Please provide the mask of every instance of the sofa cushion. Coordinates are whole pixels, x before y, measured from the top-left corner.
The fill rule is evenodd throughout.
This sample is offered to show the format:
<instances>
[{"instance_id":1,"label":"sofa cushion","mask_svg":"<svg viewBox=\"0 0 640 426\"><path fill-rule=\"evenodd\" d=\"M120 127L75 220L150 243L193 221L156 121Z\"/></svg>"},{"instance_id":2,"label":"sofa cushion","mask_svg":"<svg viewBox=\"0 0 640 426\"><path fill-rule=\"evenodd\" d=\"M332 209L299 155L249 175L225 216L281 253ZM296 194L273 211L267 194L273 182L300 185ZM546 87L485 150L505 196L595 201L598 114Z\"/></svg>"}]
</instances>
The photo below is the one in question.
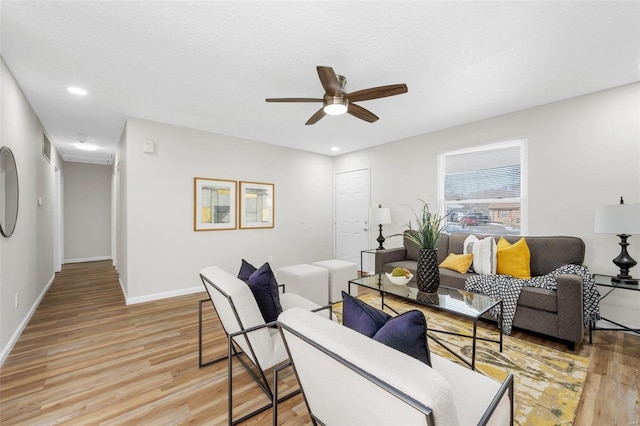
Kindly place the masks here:
<instances>
[{"instance_id":1,"label":"sofa cushion","mask_svg":"<svg viewBox=\"0 0 640 426\"><path fill-rule=\"evenodd\" d=\"M532 287L523 287L518 302L518 306L524 306L554 313L558 312L557 299L557 290L549 290Z\"/></svg>"},{"instance_id":2,"label":"sofa cushion","mask_svg":"<svg viewBox=\"0 0 640 426\"><path fill-rule=\"evenodd\" d=\"M528 237L527 235L526 239L531 255L530 262L531 276L541 276L549 273L564 265L571 264L582 265L584 261L585 251L585 244L583 240L577 237L561 236L540 236ZM515 242L516 238L504 237L511 242Z\"/></svg>"},{"instance_id":3,"label":"sofa cushion","mask_svg":"<svg viewBox=\"0 0 640 426\"><path fill-rule=\"evenodd\" d=\"M467 278L473 276L478 276L474 273L469 273L462 274L458 272L443 268L439 268L440 278L440 285L442 286L455 288L459 289L464 290L464 285Z\"/></svg>"},{"instance_id":4,"label":"sofa cushion","mask_svg":"<svg viewBox=\"0 0 640 426\"><path fill-rule=\"evenodd\" d=\"M466 273L470 268L472 264L473 260L473 253L465 254L458 254L450 253L447 257L443 262L439 264L439 267L456 271L462 274Z\"/></svg>"},{"instance_id":5,"label":"sofa cushion","mask_svg":"<svg viewBox=\"0 0 640 426\"><path fill-rule=\"evenodd\" d=\"M430 366L431 362L426 333L427 329L426 320L423 313L417 310L411 310L395 317L392 317L384 312L373 307L343 291L343 325L372 338L377 341L402 352L419 360Z\"/></svg>"},{"instance_id":6,"label":"sofa cushion","mask_svg":"<svg viewBox=\"0 0 640 426\"><path fill-rule=\"evenodd\" d=\"M403 243L407 251L406 255L406 259L409 260L417 261L418 259L420 250L418 246L415 242L410 239L406 237L406 233L410 231L405 231L405 235L403 238Z\"/></svg>"},{"instance_id":7,"label":"sofa cushion","mask_svg":"<svg viewBox=\"0 0 640 426\"><path fill-rule=\"evenodd\" d=\"M268 263L265 263L250 276L248 280L248 284L255 298L261 313L266 323L277 320L278 315L282 313L282 309L279 298L278 285L275 277Z\"/></svg>"},{"instance_id":8,"label":"sofa cushion","mask_svg":"<svg viewBox=\"0 0 640 426\"><path fill-rule=\"evenodd\" d=\"M498 250L497 257L497 273L503 275L508 275L523 279L531 279L530 261L531 255L527 244L525 238L521 238L514 244L509 243L506 239L500 238L497 245Z\"/></svg>"}]
</instances>

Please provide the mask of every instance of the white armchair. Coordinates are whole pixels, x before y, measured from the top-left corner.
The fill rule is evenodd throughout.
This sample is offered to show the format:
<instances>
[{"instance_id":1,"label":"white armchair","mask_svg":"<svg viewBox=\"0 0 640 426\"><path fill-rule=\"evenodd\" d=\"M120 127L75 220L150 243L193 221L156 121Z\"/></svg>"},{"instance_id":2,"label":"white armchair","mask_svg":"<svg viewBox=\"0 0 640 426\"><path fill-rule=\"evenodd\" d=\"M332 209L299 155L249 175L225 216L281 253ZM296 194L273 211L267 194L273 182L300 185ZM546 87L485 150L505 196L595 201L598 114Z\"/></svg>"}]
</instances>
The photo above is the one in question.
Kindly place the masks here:
<instances>
[{"instance_id":1,"label":"white armchair","mask_svg":"<svg viewBox=\"0 0 640 426\"><path fill-rule=\"evenodd\" d=\"M492 379L431 353L432 368L420 361L339 324L298 309L291 309L279 316L278 324L285 341L285 345L297 376L311 417L315 423L330 425L474 425L478 424L505 425L513 424L513 376L509 375L502 384Z\"/></svg>"},{"instance_id":2,"label":"white armchair","mask_svg":"<svg viewBox=\"0 0 640 426\"><path fill-rule=\"evenodd\" d=\"M246 283L216 266L210 266L201 271L200 276L228 339L228 355L206 363L202 362L202 300L200 304L200 367L206 366L227 359L228 363L228 399L229 425L237 424L272 407L274 394L263 372L288 364L288 356L275 322L266 324L252 292ZM232 367L233 358L237 358L272 402L237 420L233 420L232 390L233 386ZM327 309L326 316L331 317L330 305L323 307L292 293L281 293L279 297L283 312L295 307L308 312ZM296 390L278 400L283 401L299 393L301 390ZM247 361L255 365L256 373L248 366Z\"/></svg>"}]
</instances>

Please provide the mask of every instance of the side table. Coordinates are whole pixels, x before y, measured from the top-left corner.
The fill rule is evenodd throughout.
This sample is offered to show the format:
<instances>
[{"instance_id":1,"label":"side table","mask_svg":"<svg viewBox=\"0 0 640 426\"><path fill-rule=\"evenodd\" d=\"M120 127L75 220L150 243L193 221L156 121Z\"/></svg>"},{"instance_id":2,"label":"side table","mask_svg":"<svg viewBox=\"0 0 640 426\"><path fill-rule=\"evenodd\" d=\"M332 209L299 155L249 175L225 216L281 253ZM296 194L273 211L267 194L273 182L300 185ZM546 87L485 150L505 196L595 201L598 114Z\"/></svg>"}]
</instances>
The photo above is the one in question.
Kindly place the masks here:
<instances>
[{"instance_id":1,"label":"side table","mask_svg":"<svg viewBox=\"0 0 640 426\"><path fill-rule=\"evenodd\" d=\"M640 291L640 286L632 284L616 283L611 281L611 276L599 274L594 274L593 277L596 285L611 288L607 293L601 296L600 300L602 300L608 296L612 292L618 288L633 291ZM601 319L619 327L617 328L608 328L596 327L596 322L592 321L589 328L589 343L592 344L592 332L600 330L622 330L631 332L640 335L640 329L635 329L603 317L601 315Z\"/></svg>"},{"instance_id":2,"label":"side table","mask_svg":"<svg viewBox=\"0 0 640 426\"><path fill-rule=\"evenodd\" d=\"M362 276L364 276L363 272L363 256L365 253L368 254L374 254L376 253L378 249L374 248L373 249L369 248L371 249L362 250L360 256L360 272ZM369 275L369 271L367 271L367 275Z\"/></svg>"}]
</instances>

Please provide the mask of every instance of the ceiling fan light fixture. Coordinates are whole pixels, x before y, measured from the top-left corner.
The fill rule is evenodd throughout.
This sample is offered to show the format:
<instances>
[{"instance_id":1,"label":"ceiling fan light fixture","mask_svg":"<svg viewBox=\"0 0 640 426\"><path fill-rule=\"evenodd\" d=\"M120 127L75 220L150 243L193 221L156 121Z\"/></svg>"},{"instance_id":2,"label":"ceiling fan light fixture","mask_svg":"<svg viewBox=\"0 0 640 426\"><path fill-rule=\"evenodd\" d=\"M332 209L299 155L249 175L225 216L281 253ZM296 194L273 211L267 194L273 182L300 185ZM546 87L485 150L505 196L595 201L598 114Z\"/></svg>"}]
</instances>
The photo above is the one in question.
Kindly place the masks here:
<instances>
[{"instance_id":1,"label":"ceiling fan light fixture","mask_svg":"<svg viewBox=\"0 0 640 426\"><path fill-rule=\"evenodd\" d=\"M347 112L348 108L348 100L340 97L332 97L325 100L325 104L323 108L324 112L329 115L341 115Z\"/></svg>"},{"instance_id":2,"label":"ceiling fan light fixture","mask_svg":"<svg viewBox=\"0 0 640 426\"><path fill-rule=\"evenodd\" d=\"M323 102L322 108L316 111L305 123L305 125L312 125L316 123L326 115L340 115L347 113L357 118L370 123L377 121L380 118L370 111L358 105L357 102L389 97L405 93L408 91L406 84L396 84L383 86L373 87L349 93L345 91L346 80L344 76L336 74L333 68L325 66L316 66L317 73L325 92L322 99L316 98L266 98L265 102Z\"/></svg>"}]
</instances>

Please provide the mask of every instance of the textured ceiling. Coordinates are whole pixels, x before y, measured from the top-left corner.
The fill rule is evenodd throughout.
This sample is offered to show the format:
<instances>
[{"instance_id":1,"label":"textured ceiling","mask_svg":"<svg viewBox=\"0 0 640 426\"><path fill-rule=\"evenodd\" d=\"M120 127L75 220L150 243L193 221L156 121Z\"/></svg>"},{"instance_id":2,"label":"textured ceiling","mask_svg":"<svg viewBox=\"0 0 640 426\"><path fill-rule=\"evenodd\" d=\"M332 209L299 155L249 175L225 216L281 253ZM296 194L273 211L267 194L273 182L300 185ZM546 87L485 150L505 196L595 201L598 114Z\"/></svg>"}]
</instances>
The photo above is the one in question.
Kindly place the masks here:
<instances>
[{"instance_id":1,"label":"textured ceiling","mask_svg":"<svg viewBox=\"0 0 640 426\"><path fill-rule=\"evenodd\" d=\"M123 2L1 1L0 52L43 123L49 137L68 159L77 153L72 146L81 132L102 149L96 155L113 154L128 115L330 155L332 145L344 153L640 80L640 2L428 2L299 1ZM326 117L312 127L303 125L321 104L274 104L263 101L268 97L321 97L323 92L314 67L327 64L347 78L347 92L380 85L407 83L408 94L359 103L381 118L371 125L349 115ZM80 99L65 91L70 85L83 87L90 93Z\"/></svg>"}]
</instances>

